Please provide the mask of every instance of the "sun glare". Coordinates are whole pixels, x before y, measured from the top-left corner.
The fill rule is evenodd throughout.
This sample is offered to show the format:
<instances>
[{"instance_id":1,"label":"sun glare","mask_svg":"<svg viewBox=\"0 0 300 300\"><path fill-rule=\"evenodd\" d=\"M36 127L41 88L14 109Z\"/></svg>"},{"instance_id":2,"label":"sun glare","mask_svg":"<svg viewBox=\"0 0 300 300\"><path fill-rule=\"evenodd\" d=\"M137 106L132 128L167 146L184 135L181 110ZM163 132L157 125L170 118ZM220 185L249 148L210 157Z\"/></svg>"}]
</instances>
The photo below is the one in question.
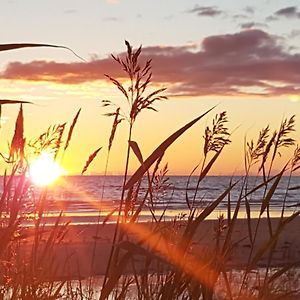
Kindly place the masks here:
<instances>
[{"instance_id":1,"label":"sun glare","mask_svg":"<svg viewBox=\"0 0 300 300\"><path fill-rule=\"evenodd\" d=\"M297 95L293 94L295 95L290 95L289 98L291 102L299 102L300 98L299 95Z\"/></svg>"},{"instance_id":2,"label":"sun glare","mask_svg":"<svg viewBox=\"0 0 300 300\"><path fill-rule=\"evenodd\" d=\"M34 160L33 159L29 165L29 176L34 184L42 186L49 185L51 184L57 179L64 173L62 168L61 167L58 163L54 161L53 155L50 155L52 154L46 152L42 152L38 158Z\"/></svg>"}]
</instances>

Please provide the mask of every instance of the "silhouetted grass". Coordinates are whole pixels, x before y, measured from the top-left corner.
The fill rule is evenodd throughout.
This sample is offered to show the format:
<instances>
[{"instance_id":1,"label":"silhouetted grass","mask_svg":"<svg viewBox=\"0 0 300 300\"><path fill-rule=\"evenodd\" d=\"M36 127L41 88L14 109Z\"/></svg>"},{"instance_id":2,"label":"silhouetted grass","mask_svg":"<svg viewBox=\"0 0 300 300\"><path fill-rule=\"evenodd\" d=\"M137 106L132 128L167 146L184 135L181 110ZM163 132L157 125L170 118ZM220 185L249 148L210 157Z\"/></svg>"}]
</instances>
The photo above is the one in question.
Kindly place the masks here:
<instances>
[{"instance_id":1,"label":"silhouetted grass","mask_svg":"<svg viewBox=\"0 0 300 300\"><path fill-rule=\"evenodd\" d=\"M148 157L144 158L137 141L133 141L133 130L136 119L144 109L155 110L155 102L167 99L163 96L164 88L148 92L152 74L151 59L142 64L140 60L141 47L136 50L126 40L127 54L123 57L111 57L126 73L128 80L124 82L106 75L121 93L129 107L128 116L107 99L102 103L106 107L114 107L114 111L107 114L114 118L108 141L105 174L107 173L110 153L118 126L125 119L128 123L128 143L124 174L124 182L111 243L109 256L101 285L92 277L97 271L94 263L101 245L97 245L100 222L100 212L91 253L87 257L91 264L91 277L86 284L82 279L83 272L78 261L74 271L75 260L64 243L70 227L68 223L62 223L62 210L53 226L46 226L44 219L47 213L47 187L42 191L29 213L24 208L26 195L31 184L27 176L29 155L37 155L46 150L52 152L56 159L65 153L73 136L73 132L81 110L78 111L70 126L65 143L64 138L66 123L51 126L34 141L26 141L24 130L23 102L4 100L0 104L21 104L17 118L8 156L2 155L7 165L3 179L3 190L0 201L0 299L95 299L97 290L99 299L209 299L296 299L300 296L299 273L299 261L288 261L279 266L274 264L274 257L278 242L288 225L299 216L299 209L287 217L285 213L289 190L297 190L300 186L290 186L290 179L300 167L299 145L295 149L294 154L278 172L274 174L274 164L282 148L293 147L296 141L291 136L294 130L295 117L284 119L277 130L272 133L269 125L261 130L256 141L245 141L245 174L238 179L232 179L216 199L208 204L204 204L201 185L221 155L224 148L229 147L231 135L228 127L227 112L222 112L214 116L211 126L205 127L203 135L203 150L198 164L191 174L199 170L195 192L191 199L186 191L186 215L174 217L172 221L165 221L165 213L169 205L166 200L161 214L157 215L156 205L164 200L164 190L169 187L167 163L161 166L165 153L177 139L211 112L215 107L209 109L177 130L154 149ZM277 220L270 217L270 204L284 176L289 178L282 199L281 215ZM215 212L219 205L225 201L228 207L227 215L220 215L209 234L206 219ZM246 209L246 229L241 239L237 239L235 234L239 228L238 216L243 204ZM253 217L253 194L259 190L262 194L258 218ZM141 164L129 178L128 167L133 154ZM241 262L234 260L243 241L247 242L247 249ZM153 216L147 225L139 222L139 218L146 209ZM102 147L90 154L82 171L86 171ZM28 46L32 44L0 45L0 51ZM22 224L24 220L31 221L33 226L28 229ZM252 172L257 172L254 187L250 181ZM103 225L114 216L113 211L103 220ZM63 265L59 253L67 251ZM200 230L207 231L199 242ZM187 191L190 183L190 177L187 182ZM101 200L105 189L103 184ZM232 193L234 188L239 193ZM142 184L148 188L141 189Z\"/></svg>"}]
</instances>

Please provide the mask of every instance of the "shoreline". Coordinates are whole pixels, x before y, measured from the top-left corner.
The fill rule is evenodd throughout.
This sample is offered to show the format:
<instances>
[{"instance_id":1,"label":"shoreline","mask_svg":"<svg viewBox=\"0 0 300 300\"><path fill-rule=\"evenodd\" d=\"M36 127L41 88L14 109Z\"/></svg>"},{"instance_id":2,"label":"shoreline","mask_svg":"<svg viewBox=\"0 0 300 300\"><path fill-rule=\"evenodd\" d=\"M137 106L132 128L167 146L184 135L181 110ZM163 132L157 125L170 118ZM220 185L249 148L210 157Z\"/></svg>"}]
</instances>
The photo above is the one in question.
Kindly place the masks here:
<instances>
[{"instance_id":1,"label":"shoreline","mask_svg":"<svg viewBox=\"0 0 300 300\"><path fill-rule=\"evenodd\" d=\"M67 232L63 240L53 248L56 263L59 268L57 278L86 278L90 276L98 276L104 275L111 247L112 238L116 224L100 224L98 228L98 236L96 237L97 224L89 225L75 225L69 224L67 228ZM300 225L300 217L298 216L292 222L288 223L280 235L273 256L272 263L272 267L276 267L300 261L300 239L298 238ZM238 219L233 232L232 241L235 245L228 264L228 268L237 269L243 268L247 262L251 246L249 238L247 223L247 219ZM217 220L205 220L198 228L195 235L192 252L195 257L203 257L203 253L209 253L215 244L214 235L214 228L217 224ZM122 231L128 234L131 240L138 241L147 237L139 234L148 234L153 224L146 222L136 223L132 229L128 225L122 226ZM268 230L267 219L262 218L260 222L260 226L257 237L257 241L254 248L255 253L266 241L266 236L268 239ZM145 261L145 256L137 254L134 257L138 272L142 271ZM41 244L41 250L46 244L46 238L50 231L51 226L44 226L45 231L42 235ZM32 243L29 238L21 241L25 249L24 253L28 252L32 247ZM162 231L165 230L168 237L168 230L172 230L171 226L172 222L163 222L160 226ZM182 222L178 221L175 234L179 238L182 232ZM257 267L263 267L267 265L267 257L266 255L257 263ZM91 269L91 261L95 240L96 246L94 265ZM272 218L271 222L274 228L278 224L279 218ZM257 219L251 219L251 227L254 229ZM127 268L124 273L128 273L132 272L131 268ZM33 228L29 228L25 230L31 231ZM170 240L170 245L174 243ZM153 272L157 271L154 267ZM160 258L164 261L163 257Z\"/></svg>"},{"instance_id":2,"label":"shoreline","mask_svg":"<svg viewBox=\"0 0 300 300\"><path fill-rule=\"evenodd\" d=\"M67 211L62 213L61 218L60 216L61 223L65 223L69 222L71 226L92 226L96 225L99 220L99 212L95 211L79 212L69 212ZM188 215L189 211L188 209L183 210L171 209L165 212L161 209L157 209L156 211L158 219L162 213L165 213L164 222L171 222L177 217L184 214ZM60 214L60 211L54 211L52 212L47 212L47 214L42 217L42 223L44 223L48 226L53 226L56 222ZM228 212L226 208L216 208L210 215L206 217L205 221L214 221L218 220L221 215L227 216ZM107 216L111 211L102 211L100 215L100 225L101 227L104 220L107 225L110 224L112 225L116 223L117 212L113 214L107 220ZM139 216L138 223L148 223L152 221L153 217L149 212L141 212ZM269 212L272 220L280 219L281 213L281 209L273 209ZM239 220L247 219L246 209L242 207L239 211L237 218ZM295 207L284 210L284 217L288 217L292 215L295 211ZM251 219L258 219L260 213L259 209L251 211ZM26 227L33 227L34 225L32 221L26 221L26 220L21 223L22 226ZM30 214L25 217L29 219L34 219L34 214ZM264 213L260 219L266 219L266 213ZM231 212L231 216L234 214Z\"/></svg>"}]
</instances>

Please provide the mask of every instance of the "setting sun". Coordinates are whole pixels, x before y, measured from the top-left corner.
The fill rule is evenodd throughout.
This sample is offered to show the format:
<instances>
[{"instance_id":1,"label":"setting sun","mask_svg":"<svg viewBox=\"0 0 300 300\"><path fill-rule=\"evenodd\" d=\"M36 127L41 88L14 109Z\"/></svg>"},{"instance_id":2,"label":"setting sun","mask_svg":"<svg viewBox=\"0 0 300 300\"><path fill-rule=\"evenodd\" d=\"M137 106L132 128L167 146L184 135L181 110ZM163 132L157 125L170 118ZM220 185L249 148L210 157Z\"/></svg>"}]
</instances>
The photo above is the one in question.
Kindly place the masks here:
<instances>
[{"instance_id":1,"label":"setting sun","mask_svg":"<svg viewBox=\"0 0 300 300\"><path fill-rule=\"evenodd\" d=\"M53 155L50 155L52 154L46 152L42 152L40 156L36 159L31 161L29 168L29 176L34 184L40 185L42 186L51 184L57 179L64 173L62 168L61 167L58 163L54 161Z\"/></svg>"}]
</instances>

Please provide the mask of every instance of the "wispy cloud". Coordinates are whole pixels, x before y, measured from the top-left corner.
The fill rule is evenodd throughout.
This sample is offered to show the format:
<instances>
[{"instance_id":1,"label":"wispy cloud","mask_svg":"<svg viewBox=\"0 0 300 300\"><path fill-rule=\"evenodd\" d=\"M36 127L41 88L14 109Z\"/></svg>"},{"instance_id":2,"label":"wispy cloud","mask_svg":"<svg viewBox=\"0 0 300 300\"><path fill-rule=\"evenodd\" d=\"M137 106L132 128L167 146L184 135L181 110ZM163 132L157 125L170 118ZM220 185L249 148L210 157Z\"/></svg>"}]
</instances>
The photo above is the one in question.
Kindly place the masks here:
<instances>
[{"instance_id":1,"label":"wispy cloud","mask_svg":"<svg viewBox=\"0 0 300 300\"><path fill-rule=\"evenodd\" d=\"M194 8L187 11L189 13L193 13L201 17L205 16L210 17L214 17L222 14L224 12L217 7L215 6L195 6Z\"/></svg>"},{"instance_id":2,"label":"wispy cloud","mask_svg":"<svg viewBox=\"0 0 300 300\"><path fill-rule=\"evenodd\" d=\"M295 38L300 36L300 30L298 29L294 29L289 33L288 37L291 38Z\"/></svg>"},{"instance_id":3,"label":"wispy cloud","mask_svg":"<svg viewBox=\"0 0 300 300\"><path fill-rule=\"evenodd\" d=\"M75 9L68 9L63 11L65 12L63 13L68 14L75 14L79 12Z\"/></svg>"},{"instance_id":4,"label":"wispy cloud","mask_svg":"<svg viewBox=\"0 0 300 300\"><path fill-rule=\"evenodd\" d=\"M232 14L232 18L235 22L235 20L242 20L249 19L249 16L246 14L234 14L233 16Z\"/></svg>"},{"instance_id":5,"label":"wispy cloud","mask_svg":"<svg viewBox=\"0 0 300 300\"><path fill-rule=\"evenodd\" d=\"M143 56L153 58L154 83L164 84L169 87L168 91L174 95L186 95L190 96L211 95L255 95L266 96L287 95L300 93L300 53L291 53L281 44L282 40L260 29L242 31L234 34L216 35L205 38L200 47L195 48L195 45L176 47L166 47L156 46L143 48ZM33 61L29 63L11 62L0 75L1 79L40 81L49 81L59 83L78 84L100 80L105 80L103 74L107 72L114 77L121 78L125 75L113 61L108 57L103 59L96 59L87 63L82 62L70 63L59 63L52 61Z\"/></svg>"},{"instance_id":6,"label":"wispy cloud","mask_svg":"<svg viewBox=\"0 0 300 300\"><path fill-rule=\"evenodd\" d=\"M107 17L102 19L104 20L102 21L109 22L116 22L120 21L120 19L116 17Z\"/></svg>"},{"instance_id":7,"label":"wispy cloud","mask_svg":"<svg viewBox=\"0 0 300 300\"><path fill-rule=\"evenodd\" d=\"M253 15L255 12L255 8L252 6L246 6L244 9L244 11L248 14L249 14Z\"/></svg>"}]
</instances>

